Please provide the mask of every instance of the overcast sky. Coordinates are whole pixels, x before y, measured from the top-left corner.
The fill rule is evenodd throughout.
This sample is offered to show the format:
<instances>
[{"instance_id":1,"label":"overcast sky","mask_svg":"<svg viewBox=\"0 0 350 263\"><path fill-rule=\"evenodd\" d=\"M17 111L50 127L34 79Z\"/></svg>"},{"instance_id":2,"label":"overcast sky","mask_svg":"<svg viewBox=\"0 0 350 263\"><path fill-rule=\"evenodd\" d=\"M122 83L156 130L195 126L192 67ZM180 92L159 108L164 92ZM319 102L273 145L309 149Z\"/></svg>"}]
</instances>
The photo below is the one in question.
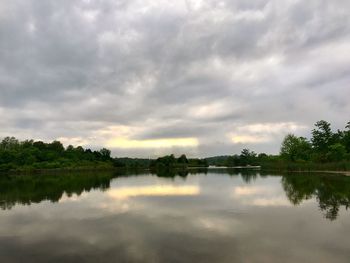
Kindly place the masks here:
<instances>
[{"instance_id":1,"label":"overcast sky","mask_svg":"<svg viewBox=\"0 0 350 263\"><path fill-rule=\"evenodd\" d=\"M334 129L343 129L350 116L350 0L237 0L233 1L195 0L89 0L0 0L0 137L13 136L22 139L32 138L48 141L59 139L66 145L70 144L96 148L109 147L115 156L151 157L167 153L182 153L202 157L214 155L239 153L243 147L258 152L277 153L284 136L289 132L308 137L314 123L321 118L330 121Z\"/></svg>"}]
</instances>

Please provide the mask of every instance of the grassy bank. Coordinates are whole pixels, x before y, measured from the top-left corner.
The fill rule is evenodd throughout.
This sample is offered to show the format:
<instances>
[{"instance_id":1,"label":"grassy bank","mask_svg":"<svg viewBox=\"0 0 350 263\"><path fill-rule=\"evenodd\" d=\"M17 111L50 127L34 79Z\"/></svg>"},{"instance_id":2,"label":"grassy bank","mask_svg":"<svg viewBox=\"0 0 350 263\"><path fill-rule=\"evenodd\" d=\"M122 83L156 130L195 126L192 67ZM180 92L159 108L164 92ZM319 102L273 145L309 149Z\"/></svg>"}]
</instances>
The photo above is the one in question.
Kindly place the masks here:
<instances>
[{"instance_id":1,"label":"grassy bank","mask_svg":"<svg viewBox=\"0 0 350 263\"><path fill-rule=\"evenodd\" d=\"M287 171L341 171L350 171L350 161L330 162L323 163L307 162L291 162L281 161L278 161L274 162L269 162L261 163L261 168L264 170Z\"/></svg>"}]
</instances>

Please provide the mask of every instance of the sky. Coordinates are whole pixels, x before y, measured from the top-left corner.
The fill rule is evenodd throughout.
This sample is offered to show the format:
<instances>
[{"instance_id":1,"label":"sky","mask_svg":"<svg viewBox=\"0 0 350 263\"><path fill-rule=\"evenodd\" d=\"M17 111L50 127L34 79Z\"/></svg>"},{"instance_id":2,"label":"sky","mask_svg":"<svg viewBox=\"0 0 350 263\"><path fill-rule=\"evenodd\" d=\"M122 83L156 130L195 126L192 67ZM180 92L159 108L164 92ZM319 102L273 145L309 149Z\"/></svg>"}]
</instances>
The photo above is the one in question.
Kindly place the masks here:
<instances>
[{"instance_id":1,"label":"sky","mask_svg":"<svg viewBox=\"0 0 350 263\"><path fill-rule=\"evenodd\" d=\"M60 140L65 145L80 145L95 149L106 147L111 149L113 156L152 157L172 153L198 157L239 153L243 148L274 154L279 152L282 139L288 133L309 137L315 121L324 119L332 123L333 129L343 129L350 118L350 1L346 0L235 0L231 1L197 0L172 1L158 0L1 0L0 5L0 137L14 136L20 139Z\"/></svg>"}]
</instances>

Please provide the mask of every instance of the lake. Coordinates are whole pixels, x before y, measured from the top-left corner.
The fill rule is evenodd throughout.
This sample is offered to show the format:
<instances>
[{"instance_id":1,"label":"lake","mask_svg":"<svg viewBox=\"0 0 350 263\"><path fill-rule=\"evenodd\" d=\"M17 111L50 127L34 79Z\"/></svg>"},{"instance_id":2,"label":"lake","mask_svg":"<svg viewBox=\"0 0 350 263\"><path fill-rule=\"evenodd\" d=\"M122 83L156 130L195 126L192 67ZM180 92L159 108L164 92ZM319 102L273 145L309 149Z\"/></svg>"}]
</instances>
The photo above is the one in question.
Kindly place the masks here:
<instances>
[{"instance_id":1,"label":"lake","mask_svg":"<svg viewBox=\"0 0 350 263\"><path fill-rule=\"evenodd\" d=\"M209 169L204 171L150 173L146 172L134 173L91 172L77 174L59 174L28 176L1 176L0 183L0 262L350 262L350 210L350 177L320 174L292 174L284 175L247 171Z\"/></svg>"}]
</instances>

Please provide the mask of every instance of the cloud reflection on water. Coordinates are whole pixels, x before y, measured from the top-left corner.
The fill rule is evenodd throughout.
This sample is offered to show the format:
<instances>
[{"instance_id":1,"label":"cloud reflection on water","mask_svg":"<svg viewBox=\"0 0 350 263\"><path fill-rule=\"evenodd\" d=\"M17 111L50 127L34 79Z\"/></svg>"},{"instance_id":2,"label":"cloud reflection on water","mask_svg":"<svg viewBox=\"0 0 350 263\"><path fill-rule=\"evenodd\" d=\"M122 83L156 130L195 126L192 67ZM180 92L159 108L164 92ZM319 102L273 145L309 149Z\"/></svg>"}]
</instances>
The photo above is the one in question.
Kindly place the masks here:
<instances>
[{"instance_id":1,"label":"cloud reflection on water","mask_svg":"<svg viewBox=\"0 0 350 263\"><path fill-rule=\"evenodd\" d=\"M264 207L273 206L292 206L292 205L283 192L278 188L270 186L262 185L255 186L237 186L233 188L232 195L233 198L240 201L243 205L258 206Z\"/></svg>"},{"instance_id":2,"label":"cloud reflection on water","mask_svg":"<svg viewBox=\"0 0 350 263\"><path fill-rule=\"evenodd\" d=\"M112 189L107 193L109 197L120 200L121 199L127 199L131 197L146 196L187 196L196 195L200 194L200 188L197 186L184 186L162 185L156 185L152 186L146 186L128 187L124 187L116 188Z\"/></svg>"}]
</instances>

